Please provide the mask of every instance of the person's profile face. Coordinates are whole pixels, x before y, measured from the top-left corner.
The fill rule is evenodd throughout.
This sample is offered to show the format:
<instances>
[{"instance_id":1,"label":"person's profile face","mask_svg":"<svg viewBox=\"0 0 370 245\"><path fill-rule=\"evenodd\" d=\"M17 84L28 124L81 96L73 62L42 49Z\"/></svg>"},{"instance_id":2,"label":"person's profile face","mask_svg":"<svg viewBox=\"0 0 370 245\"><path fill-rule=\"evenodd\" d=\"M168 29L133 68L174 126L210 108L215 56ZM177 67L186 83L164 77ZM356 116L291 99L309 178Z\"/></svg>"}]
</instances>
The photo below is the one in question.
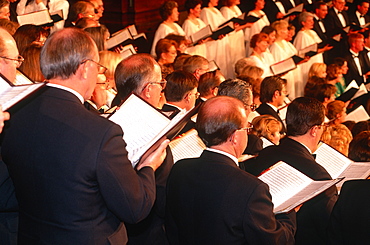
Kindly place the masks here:
<instances>
[{"instance_id":1,"label":"person's profile face","mask_svg":"<svg viewBox=\"0 0 370 245\"><path fill-rule=\"evenodd\" d=\"M328 9L326 5L321 5L319 9L316 10L316 14L320 19L324 19L326 16L328 12Z\"/></svg>"}]
</instances>

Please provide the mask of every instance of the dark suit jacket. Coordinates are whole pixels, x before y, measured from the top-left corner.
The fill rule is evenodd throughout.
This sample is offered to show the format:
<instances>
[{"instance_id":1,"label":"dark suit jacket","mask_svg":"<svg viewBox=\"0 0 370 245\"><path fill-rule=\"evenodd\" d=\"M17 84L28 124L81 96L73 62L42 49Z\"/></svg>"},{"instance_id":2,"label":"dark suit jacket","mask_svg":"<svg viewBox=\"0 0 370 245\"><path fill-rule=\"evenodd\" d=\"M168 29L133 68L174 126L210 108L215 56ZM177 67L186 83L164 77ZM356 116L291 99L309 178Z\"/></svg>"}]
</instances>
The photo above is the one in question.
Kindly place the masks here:
<instances>
[{"instance_id":1,"label":"dark suit jacket","mask_svg":"<svg viewBox=\"0 0 370 245\"><path fill-rule=\"evenodd\" d=\"M10 175L13 180L20 210L19 221L19 244L125 244L127 240L125 226L121 221L133 223L137 222L146 217L153 205L155 198L155 182L153 169L147 166L136 172L127 158L126 145L122 138L123 132L119 126L86 110L77 97L68 91L50 87L46 91L14 114L6 131L2 147L2 154L4 162L8 165Z\"/></svg>"},{"instance_id":2,"label":"dark suit jacket","mask_svg":"<svg viewBox=\"0 0 370 245\"><path fill-rule=\"evenodd\" d=\"M363 76L361 76L353 58L352 53L348 50L345 55L344 58L346 59L348 67L349 68L347 74L345 74L345 78L347 85L353 80L355 80L358 84L359 85L365 82ZM359 57L360 63L362 70L362 74L363 74L367 73L370 69L369 58L368 60L366 51L363 51L359 53Z\"/></svg>"},{"instance_id":3,"label":"dark suit jacket","mask_svg":"<svg viewBox=\"0 0 370 245\"><path fill-rule=\"evenodd\" d=\"M359 19L356 14L356 12L352 12L354 13L349 14L349 20L351 25L354 25L358 27L358 29L361 29L361 25L360 24ZM366 15L364 15L365 20L365 24L366 23L370 22L370 16Z\"/></svg>"},{"instance_id":4,"label":"dark suit jacket","mask_svg":"<svg viewBox=\"0 0 370 245\"><path fill-rule=\"evenodd\" d=\"M263 10L264 12L267 16L270 23L272 23L277 20L276 15L280 12L279 8L278 8L273 0L266 0L265 3L264 9ZM284 9L287 11L285 8L286 8L286 5L285 7L283 2Z\"/></svg>"},{"instance_id":5,"label":"dark suit jacket","mask_svg":"<svg viewBox=\"0 0 370 245\"><path fill-rule=\"evenodd\" d=\"M327 34L326 36L326 31L325 34L320 27L319 22L315 17L314 19L314 25L313 29L318 35L325 45L327 43L328 39ZM325 20L322 20L323 25L324 23L325 31L327 30L326 29Z\"/></svg>"},{"instance_id":6,"label":"dark suit jacket","mask_svg":"<svg viewBox=\"0 0 370 245\"><path fill-rule=\"evenodd\" d=\"M344 183L338 200L334 207L330 220L329 230L329 244L337 245L346 244L368 244L370 240L370 231L369 233L370 226L369 222L370 218L370 211L369 207L370 203L370 180L352 180Z\"/></svg>"},{"instance_id":7,"label":"dark suit jacket","mask_svg":"<svg viewBox=\"0 0 370 245\"><path fill-rule=\"evenodd\" d=\"M171 115L169 116L171 119L177 115L180 111L178 108L170 104L166 104L168 103L164 104L161 110L163 112L171 112ZM180 135L187 132L192 129L195 128L195 123L191 120L189 120L184 127L184 128L177 134Z\"/></svg>"},{"instance_id":8,"label":"dark suit jacket","mask_svg":"<svg viewBox=\"0 0 370 245\"><path fill-rule=\"evenodd\" d=\"M263 103L255 110L261 115L270 115L272 116L281 122L282 126L283 126L282 133L286 133L286 130L285 125L281 119L279 115L272 107L265 103Z\"/></svg>"},{"instance_id":9,"label":"dark suit jacket","mask_svg":"<svg viewBox=\"0 0 370 245\"><path fill-rule=\"evenodd\" d=\"M314 158L304 146L300 143L285 136L280 142L280 145L276 146L270 146L262 150L257 158L247 161L244 166L247 172L249 172L257 176L263 171L279 161L283 161L315 180L327 180L331 178L325 169L315 162ZM326 240L326 230L329 220L329 216L337 198L336 189L337 188L333 187L323 193L303 204L303 205L297 214L297 223L296 244L325 244Z\"/></svg>"},{"instance_id":10,"label":"dark suit jacket","mask_svg":"<svg viewBox=\"0 0 370 245\"><path fill-rule=\"evenodd\" d=\"M343 27L340 21L338 16L332 7L328 11L328 13L325 19L326 26L325 26L327 33L328 36L331 37L337 34L347 35L346 32L343 31ZM342 10L342 14L346 22L346 26L348 26L350 23L349 18L347 12L343 11Z\"/></svg>"},{"instance_id":11,"label":"dark suit jacket","mask_svg":"<svg viewBox=\"0 0 370 245\"><path fill-rule=\"evenodd\" d=\"M167 200L166 229L170 244L249 244L294 244L293 236L295 228L295 212L275 216L272 211L273 207L267 185L253 176L239 169L233 160L226 156L221 154L205 150L199 158L182 160L176 163L169 176L167 187Z\"/></svg>"}]
</instances>

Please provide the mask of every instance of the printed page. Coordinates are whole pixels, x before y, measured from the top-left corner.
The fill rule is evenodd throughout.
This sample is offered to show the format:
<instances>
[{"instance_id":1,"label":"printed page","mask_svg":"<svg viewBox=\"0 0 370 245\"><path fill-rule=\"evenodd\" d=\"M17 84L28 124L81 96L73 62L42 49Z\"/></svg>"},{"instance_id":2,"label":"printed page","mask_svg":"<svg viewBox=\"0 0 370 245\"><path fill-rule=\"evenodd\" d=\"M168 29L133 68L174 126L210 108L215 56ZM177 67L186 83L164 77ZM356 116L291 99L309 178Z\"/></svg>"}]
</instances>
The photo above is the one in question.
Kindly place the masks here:
<instances>
[{"instance_id":1,"label":"printed page","mask_svg":"<svg viewBox=\"0 0 370 245\"><path fill-rule=\"evenodd\" d=\"M14 83L12 84L17 85L22 85L33 84L33 82L20 71L18 69L16 72L16 78Z\"/></svg>"},{"instance_id":2,"label":"printed page","mask_svg":"<svg viewBox=\"0 0 370 245\"><path fill-rule=\"evenodd\" d=\"M135 25L131 25L127 27L127 28L132 36L136 36L138 33Z\"/></svg>"},{"instance_id":3,"label":"printed page","mask_svg":"<svg viewBox=\"0 0 370 245\"><path fill-rule=\"evenodd\" d=\"M136 51L133 45L131 44L124 46L121 51L120 54L122 58L123 56L123 60L124 59L134 54L136 54Z\"/></svg>"},{"instance_id":4,"label":"printed page","mask_svg":"<svg viewBox=\"0 0 370 245\"><path fill-rule=\"evenodd\" d=\"M345 177L345 181L353 179L366 179L370 174L370 162L352 162L349 166L340 176L341 177ZM340 185L341 186L344 182L341 182Z\"/></svg>"},{"instance_id":5,"label":"printed page","mask_svg":"<svg viewBox=\"0 0 370 245\"><path fill-rule=\"evenodd\" d=\"M272 198L272 201L275 207L281 207L281 205L294 196L311 183L313 180L308 177L296 169L284 162L280 161L260 176L258 178L262 181L268 184Z\"/></svg>"},{"instance_id":6,"label":"printed page","mask_svg":"<svg viewBox=\"0 0 370 245\"><path fill-rule=\"evenodd\" d=\"M332 178L333 179L337 178L342 176L343 171L350 165L352 161L345 156L328 145L324 143L322 143L315 152L316 156L316 162L325 168Z\"/></svg>"},{"instance_id":7,"label":"printed page","mask_svg":"<svg viewBox=\"0 0 370 245\"><path fill-rule=\"evenodd\" d=\"M359 87L359 89L353 97L352 100L356 99L356 98L360 97L360 96L365 94L368 93L367 89L365 85L365 84L362 83Z\"/></svg>"},{"instance_id":8,"label":"printed page","mask_svg":"<svg viewBox=\"0 0 370 245\"><path fill-rule=\"evenodd\" d=\"M195 44L199 41L204 39L205 38L206 38L211 35L212 35L212 31L210 25L207 25L207 26L203 28L197 32L189 36L194 45Z\"/></svg>"},{"instance_id":9,"label":"printed page","mask_svg":"<svg viewBox=\"0 0 370 245\"><path fill-rule=\"evenodd\" d=\"M107 48L110 49L114 47L119 45L125 41L132 38L130 32L129 33L128 29L123 29L123 30L116 33L112 35L112 37L107 40Z\"/></svg>"},{"instance_id":10,"label":"printed page","mask_svg":"<svg viewBox=\"0 0 370 245\"><path fill-rule=\"evenodd\" d=\"M296 65L293 59L291 58L285 60L274 64L270 66L271 69L274 75L276 75L281 74L296 68Z\"/></svg>"},{"instance_id":11,"label":"printed page","mask_svg":"<svg viewBox=\"0 0 370 245\"><path fill-rule=\"evenodd\" d=\"M10 87L11 89L11 85L8 82L8 81L3 78L1 74L0 79L0 94L2 94L6 93L6 92Z\"/></svg>"},{"instance_id":12,"label":"printed page","mask_svg":"<svg viewBox=\"0 0 370 245\"><path fill-rule=\"evenodd\" d=\"M290 211L301 204L309 200L323 192L335 184L340 180L334 179L334 180L320 181L313 181L307 186L294 196L279 206L274 207L274 213L285 213Z\"/></svg>"},{"instance_id":13,"label":"printed page","mask_svg":"<svg viewBox=\"0 0 370 245\"><path fill-rule=\"evenodd\" d=\"M28 24L41 25L49 23L53 22L48 11L47 9L41 11L35 12L28 14L17 16L18 24L19 22L20 26Z\"/></svg>"},{"instance_id":14,"label":"printed page","mask_svg":"<svg viewBox=\"0 0 370 245\"><path fill-rule=\"evenodd\" d=\"M199 137L196 130L192 129L187 132L182 136L171 141L169 145L172 151L173 156L174 160L174 163L182 159L189 158L195 158L200 156L203 151L206 147L202 140Z\"/></svg>"},{"instance_id":15,"label":"printed page","mask_svg":"<svg viewBox=\"0 0 370 245\"><path fill-rule=\"evenodd\" d=\"M303 4L304 3L300 4L297 6L289 10L286 14L287 15L288 15L295 12L302 12L303 10Z\"/></svg>"},{"instance_id":16,"label":"printed page","mask_svg":"<svg viewBox=\"0 0 370 245\"><path fill-rule=\"evenodd\" d=\"M10 87L5 91L1 90L0 97L0 104L2 105L2 109L5 111L29 95L43 86L45 86L45 83L37 83L39 84L26 85Z\"/></svg>"},{"instance_id":17,"label":"printed page","mask_svg":"<svg viewBox=\"0 0 370 245\"><path fill-rule=\"evenodd\" d=\"M128 158L133 164L136 160L132 158L139 150L147 145L154 138L169 124L170 120L168 118L137 96L132 94L109 119L110 120L121 126L124 133L123 138L127 144L126 149L128 152Z\"/></svg>"},{"instance_id":18,"label":"printed page","mask_svg":"<svg viewBox=\"0 0 370 245\"><path fill-rule=\"evenodd\" d=\"M364 107L362 105L360 106L346 116L345 120L348 121L355 121L356 123L361 121L365 121L369 119L370 118Z\"/></svg>"}]
</instances>

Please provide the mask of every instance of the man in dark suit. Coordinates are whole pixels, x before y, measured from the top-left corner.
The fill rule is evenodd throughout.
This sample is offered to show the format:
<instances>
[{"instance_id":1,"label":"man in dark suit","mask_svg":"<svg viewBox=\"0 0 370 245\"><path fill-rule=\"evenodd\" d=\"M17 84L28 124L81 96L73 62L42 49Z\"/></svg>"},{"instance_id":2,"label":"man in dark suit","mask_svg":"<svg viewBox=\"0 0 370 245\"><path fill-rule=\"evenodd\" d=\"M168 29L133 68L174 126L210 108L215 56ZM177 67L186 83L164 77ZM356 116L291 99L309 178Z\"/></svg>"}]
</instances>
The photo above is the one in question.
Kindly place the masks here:
<instances>
[{"instance_id":1,"label":"man in dark suit","mask_svg":"<svg viewBox=\"0 0 370 245\"><path fill-rule=\"evenodd\" d=\"M260 115L264 115L268 114L274 117L282 123L283 127L282 133L286 133L285 125L280 117L278 108L283 105L284 105L284 101L287 95L286 85L287 81L286 80L276 76L272 76L264 78L261 84L260 91L260 100L262 103L256 110Z\"/></svg>"},{"instance_id":2,"label":"man in dark suit","mask_svg":"<svg viewBox=\"0 0 370 245\"><path fill-rule=\"evenodd\" d=\"M357 26L358 27L355 29L361 30L363 26L369 22L370 22L370 16L367 15L367 13L369 9L369 1L367 0L361 0L357 5L357 10L349 15L349 17L351 25Z\"/></svg>"},{"instance_id":3,"label":"man in dark suit","mask_svg":"<svg viewBox=\"0 0 370 245\"><path fill-rule=\"evenodd\" d=\"M41 69L49 84L43 93L13 114L11 123L4 133L2 148L2 155L14 184L20 210L18 244L127 244L127 237L124 222L137 222L146 217L155 202L155 186L154 172L163 161L168 141L164 141L151 155L147 157L134 169L128 159L122 129L117 125L86 110L83 105L84 101L90 97L97 81L98 74L104 71L98 60L98 50L93 40L84 31L74 28L67 28L50 35L41 52Z\"/></svg>"},{"instance_id":4,"label":"man in dark suit","mask_svg":"<svg viewBox=\"0 0 370 245\"><path fill-rule=\"evenodd\" d=\"M288 214L274 215L272 211L271 195L268 190L268 186L253 176L239 169L237 158L242 154L247 143L247 113L242 102L234 98L223 96L218 96L205 101L198 114L196 128L200 137L208 147L199 158L180 160L173 168L168 179L167 194L166 229L170 244L294 244L295 218L295 210Z\"/></svg>"},{"instance_id":5,"label":"man in dark suit","mask_svg":"<svg viewBox=\"0 0 370 245\"><path fill-rule=\"evenodd\" d=\"M277 0L266 0L265 3L264 9L263 10L264 12L267 16L270 23L274 23L273 22L282 18L283 18L286 13L287 9L286 11L284 4L281 1Z\"/></svg>"},{"instance_id":6,"label":"man in dark suit","mask_svg":"<svg viewBox=\"0 0 370 245\"><path fill-rule=\"evenodd\" d=\"M161 69L157 62L149 54L135 54L125 59L117 65L115 73L115 79L117 90L117 95L115 99L119 103L134 92L144 100L154 107L158 108L160 103L161 95L166 85L166 80L162 79ZM165 202L165 191L167 179L170 171L173 165L173 159L171 151L167 146L167 155L162 164L155 172L156 196L156 200L154 205L147 218L137 224L130 222L127 226L127 230L130 244L136 244L143 245L148 244L152 245L156 244L160 245L167 244L164 228ZM139 111L137 113L144 113Z\"/></svg>"},{"instance_id":7,"label":"man in dark suit","mask_svg":"<svg viewBox=\"0 0 370 245\"><path fill-rule=\"evenodd\" d=\"M356 180L346 181L342 187L339 198L333 209L328 230L329 244L333 245L350 244L368 244L370 240L369 224L370 216L370 211L369 207L370 203L370 197L369 193L370 189L370 179L364 180Z\"/></svg>"},{"instance_id":8,"label":"man in dark suit","mask_svg":"<svg viewBox=\"0 0 370 245\"><path fill-rule=\"evenodd\" d=\"M325 108L318 100L311 98L301 97L294 100L288 107L286 120L287 124L287 137L283 138L278 146L271 146L262 150L257 158L246 162L245 167L246 171L258 176L265 170L279 161L283 161L295 168L314 180L327 180L331 178L327 171L321 166L315 162L315 158L312 154L316 149L324 129L323 125L325 114L324 115ZM330 214L337 197L336 188L332 187L323 193L303 204L297 215L297 223L296 244L325 244L326 240L326 230L328 223Z\"/></svg>"},{"instance_id":9,"label":"man in dark suit","mask_svg":"<svg viewBox=\"0 0 370 245\"><path fill-rule=\"evenodd\" d=\"M326 3L322 1L319 1L314 4L314 25L313 29L318 35L323 42L326 42L328 38L326 34L325 21L325 19L328 13L328 8Z\"/></svg>"},{"instance_id":10,"label":"man in dark suit","mask_svg":"<svg viewBox=\"0 0 370 245\"><path fill-rule=\"evenodd\" d=\"M18 209L18 204L15 195L14 186L5 164L0 157L0 240L3 245L13 245L17 244ZM11 59L18 59L19 54L16 43L11 35L4 29L0 28L0 73L10 81L14 83L16 75L16 68L20 66L22 62ZM0 134L4 125L4 120L9 120L9 113L3 113L0 105Z\"/></svg>"},{"instance_id":11,"label":"man in dark suit","mask_svg":"<svg viewBox=\"0 0 370 245\"><path fill-rule=\"evenodd\" d=\"M348 42L350 47L347 51L344 57L346 59L349 69L345 77L347 85L353 80L355 80L359 86L366 81L366 77L370 74L370 67L369 60L367 56L367 53L363 51L364 49L364 35L357 33L351 33L348 38Z\"/></svg>"}]
</instances>

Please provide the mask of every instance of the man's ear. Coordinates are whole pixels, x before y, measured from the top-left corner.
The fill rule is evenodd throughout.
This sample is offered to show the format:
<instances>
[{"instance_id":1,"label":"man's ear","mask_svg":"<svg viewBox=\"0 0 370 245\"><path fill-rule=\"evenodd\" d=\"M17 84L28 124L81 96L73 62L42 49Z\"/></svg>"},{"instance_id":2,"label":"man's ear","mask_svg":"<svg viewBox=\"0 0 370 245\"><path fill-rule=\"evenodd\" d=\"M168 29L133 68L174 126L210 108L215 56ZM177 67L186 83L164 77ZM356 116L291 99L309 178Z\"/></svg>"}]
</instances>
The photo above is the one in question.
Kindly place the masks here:
<instances>
[{"instance_id":1,"label":"man's ear","mask_svg":"<svg viewBox=\"0 0 370 245\"><path fill-rule=\"evenodd\" d=\"M280 91L276 90L273 95L273 98L276 98L280 96Z\"/></svg>"},{"instance_id":2,"label":"man's ear","mask_svg":"<svg viewBox=\"0 0 370 245\"><path fill-rule=\"evenodd\" d=\"M212 89L212 94L215 96L217 96L218 92L218 87L216 87Z\"/></svg>"},{"instance_id":3,"label":"man's ear","mask_svg":"<svg viewBox=\"0 0 370 245\"><path fill-rule=\"evenodd\" d=\"M316 125L312 127L311 127L310 131L310 135L313 137L317 137L316 136L318 133L318 131L321 126L317 125Z\"/></svg>"},{"instance_id":4,"label":"man's ear","mask_svg":"<svg viewBox=\"0 0 370 245\"><path fill-rule=\"evenodd\" d=\"M81 64L80 64L76 72L76 75L80 78L84 79L84 80L88 79L88 75L90 70L89 67L92 64L88 64L91 62L85 62Z\"/></svg>"}]
</instances>

